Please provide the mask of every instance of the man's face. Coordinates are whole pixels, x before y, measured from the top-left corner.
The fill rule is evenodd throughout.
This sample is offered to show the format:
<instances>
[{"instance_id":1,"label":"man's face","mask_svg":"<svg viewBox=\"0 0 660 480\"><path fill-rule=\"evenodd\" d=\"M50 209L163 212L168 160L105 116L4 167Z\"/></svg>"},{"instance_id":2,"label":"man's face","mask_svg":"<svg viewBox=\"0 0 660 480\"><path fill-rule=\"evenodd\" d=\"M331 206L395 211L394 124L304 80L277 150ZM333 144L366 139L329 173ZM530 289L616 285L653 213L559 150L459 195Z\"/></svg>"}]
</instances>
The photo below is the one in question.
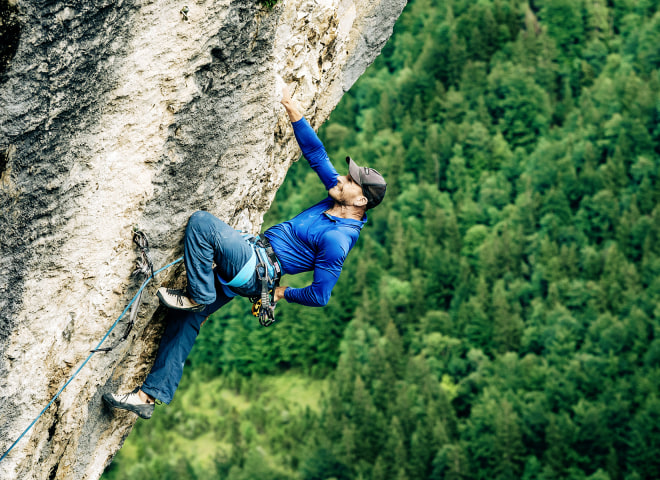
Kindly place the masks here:
<instances>
[{"instance_id":1,"label":"man's face","mask_svg":"<svg viewBox=\"0 0 660 480\"><path fill-rule=\"evenodd\" d=\"M364 196L361 186L352 179L350 175L337 177L337 185L329 190L330 197L338 203L345 205L359 205L360 198Z\"/></svg>"}]
</instances>

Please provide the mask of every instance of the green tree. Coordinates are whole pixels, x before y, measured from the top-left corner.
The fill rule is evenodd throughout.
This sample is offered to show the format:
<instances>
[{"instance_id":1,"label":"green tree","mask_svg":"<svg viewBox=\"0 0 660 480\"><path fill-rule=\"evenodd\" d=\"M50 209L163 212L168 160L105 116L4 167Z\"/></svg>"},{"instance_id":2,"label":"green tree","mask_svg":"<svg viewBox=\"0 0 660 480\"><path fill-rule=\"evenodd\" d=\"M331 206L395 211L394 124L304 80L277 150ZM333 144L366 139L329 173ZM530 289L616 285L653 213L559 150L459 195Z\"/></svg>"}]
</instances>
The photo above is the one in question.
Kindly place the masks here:
<instances>
[{"instance_id":1,"label":"green tree","mask_svg":"<svg viewBox=\"0 0 660 480\"><path fill-rule=\"evenodd\" d=\"M651 395L644 403L636 414L631 425L631 444L630 455L628 459L628 469L637 473L642 478L656 478L660 473L660 444L658 440L660 436L658 429L660 425L660 402L656 395Z\"/></svg>"},{"instance_id":2,"label":"green tree","mask_svg":"<svg viewBox=\"0 0 660 480\"><path fill-rule=\"evenodd\" d=\"M507 142L514 147L521 146L529 149L534 145L546 130L549 123L550 113L550 103L547 93L532 81L521 66L508 62L499 64L492 69L488 78L488 91L486 95L486 103L492 117L498 120L498 125Z\"/></svg>"},{"instance_id":3,"label":"green tree","mask_svg":"<svg viewBox=\"0 0 660 480\"><path fill-rule=\"evenodd\" d=\"M493 288L492 298L493 312L493 341L495 345L495 349L501 353L508 351L517 351L519 347L524 326L523 322L515 308L512 308L507 297L503 281L498 279Z\"/></svg>"},{"instance_id":4,"label":"green tree","mask_svg":"<svg viewBox=\"0 0 660 480\"><path fill-rule=\"evenodd\" d=\"M561 0L552 0L544 3L539 14L540 19L543 24L548 26L548 33L557 43L564 56L568 57L580 57L580 47L584 43L585 35L585 27L582 12L582 8L583 2L579 1Z\"/></svg>"}]
</instances>

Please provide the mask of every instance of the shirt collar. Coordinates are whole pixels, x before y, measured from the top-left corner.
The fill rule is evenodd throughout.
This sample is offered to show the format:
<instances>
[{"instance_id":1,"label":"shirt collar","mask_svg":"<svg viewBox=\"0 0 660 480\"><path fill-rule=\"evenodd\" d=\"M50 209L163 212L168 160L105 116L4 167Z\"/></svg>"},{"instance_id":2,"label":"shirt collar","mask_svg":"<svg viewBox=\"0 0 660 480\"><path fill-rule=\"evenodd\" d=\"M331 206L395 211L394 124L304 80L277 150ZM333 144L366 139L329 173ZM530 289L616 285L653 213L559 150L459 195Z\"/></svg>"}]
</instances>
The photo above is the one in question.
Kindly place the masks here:
<instances>
[{"instance_id":1,"label":"shirt collar","mask_svg":"<svg viewBox=\"0 0 660 480\"><path fill-rule=\"evenodd\" d=\"M366 212L361 220L350 219L337 217L331 215L324 211L323 214L324 216L334 223L338 223L357 226L361 229L367 221L367 216Z\"/></svg>"}]
</instances>

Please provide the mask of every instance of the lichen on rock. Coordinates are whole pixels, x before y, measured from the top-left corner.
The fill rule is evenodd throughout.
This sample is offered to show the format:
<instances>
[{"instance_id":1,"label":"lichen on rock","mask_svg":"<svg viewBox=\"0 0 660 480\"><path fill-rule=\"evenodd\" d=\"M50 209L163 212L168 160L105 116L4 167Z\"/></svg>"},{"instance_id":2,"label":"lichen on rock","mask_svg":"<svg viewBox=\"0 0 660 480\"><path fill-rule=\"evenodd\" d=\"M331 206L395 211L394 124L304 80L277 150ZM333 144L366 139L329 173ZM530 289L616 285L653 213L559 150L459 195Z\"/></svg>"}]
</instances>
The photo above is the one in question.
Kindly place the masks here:
<instances>
[{"instance_id":1,"label":"lichen on rock","mask_svg":"<svg viewBox=\"0 0 660 480\"><path fill-rule=\"evenodd\" d=\"M148 234L155 265L162 266L181 255L181 236L188 217L194 210L207 209L237 228L257 232L289 165L300 155L285 114L277 102L277 76L286 81L314 128L322 124L340 99L381 50L406 0L282 0L269 10L256 1L200 0L189 4L184 16L181 1L81 0L68 1L0 0L1 25L10 25L11 49L0 58L4 71L0 72L0 247L0 453L6 451L84 361L136 292L139 283L130 276L136 254L130 239L135 224ZM148 286L136 325L128 339L108 354L97 353L0 464L0 478L97 479L131 430L135 417L110 412L102 406L101 393L119 387L129 389L145 377L162 331L163 312L152 294L159 282L182 281L183 269L177 265ZM123 330L119 327L107 342L113 343Z\"/></svg>"}]
</instances>

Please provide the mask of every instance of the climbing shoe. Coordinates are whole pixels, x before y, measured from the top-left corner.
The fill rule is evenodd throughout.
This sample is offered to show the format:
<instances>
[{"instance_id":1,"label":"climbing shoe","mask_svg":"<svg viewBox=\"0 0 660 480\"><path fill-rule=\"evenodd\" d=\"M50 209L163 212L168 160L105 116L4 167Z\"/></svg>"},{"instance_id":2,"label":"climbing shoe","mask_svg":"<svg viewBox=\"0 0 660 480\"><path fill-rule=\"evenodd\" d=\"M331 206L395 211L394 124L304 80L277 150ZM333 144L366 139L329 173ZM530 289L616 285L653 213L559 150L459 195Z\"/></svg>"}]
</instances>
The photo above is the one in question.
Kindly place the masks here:
<instances>
[{"instance_id":1,"label":"climbing shoe","mask_svg":"<svg viewBox=\"0 0 660 480\"><path fill-rule=\"evenodd\" d=\"M143 419L150 419L155 409L155 403L144 403L137 393L139 389L137 389L130 393L121 395L106 393L102 396L103 401L113 408L127 410L136 414Z\"/></svg>"},{"instance_id":2,"label":"climbing shoe","mask_svg":"<svg viewBox=\"0 0 660 480\"><path fill-rule=\"evenodd\" d=\"M166 288L167 287L162 287L157 290L157 295L163 305L167 306L168 308L194 312L200 312L207 306L203 304L197 304L188 297L183 290Z\"/></svg>"}]
</instances>

